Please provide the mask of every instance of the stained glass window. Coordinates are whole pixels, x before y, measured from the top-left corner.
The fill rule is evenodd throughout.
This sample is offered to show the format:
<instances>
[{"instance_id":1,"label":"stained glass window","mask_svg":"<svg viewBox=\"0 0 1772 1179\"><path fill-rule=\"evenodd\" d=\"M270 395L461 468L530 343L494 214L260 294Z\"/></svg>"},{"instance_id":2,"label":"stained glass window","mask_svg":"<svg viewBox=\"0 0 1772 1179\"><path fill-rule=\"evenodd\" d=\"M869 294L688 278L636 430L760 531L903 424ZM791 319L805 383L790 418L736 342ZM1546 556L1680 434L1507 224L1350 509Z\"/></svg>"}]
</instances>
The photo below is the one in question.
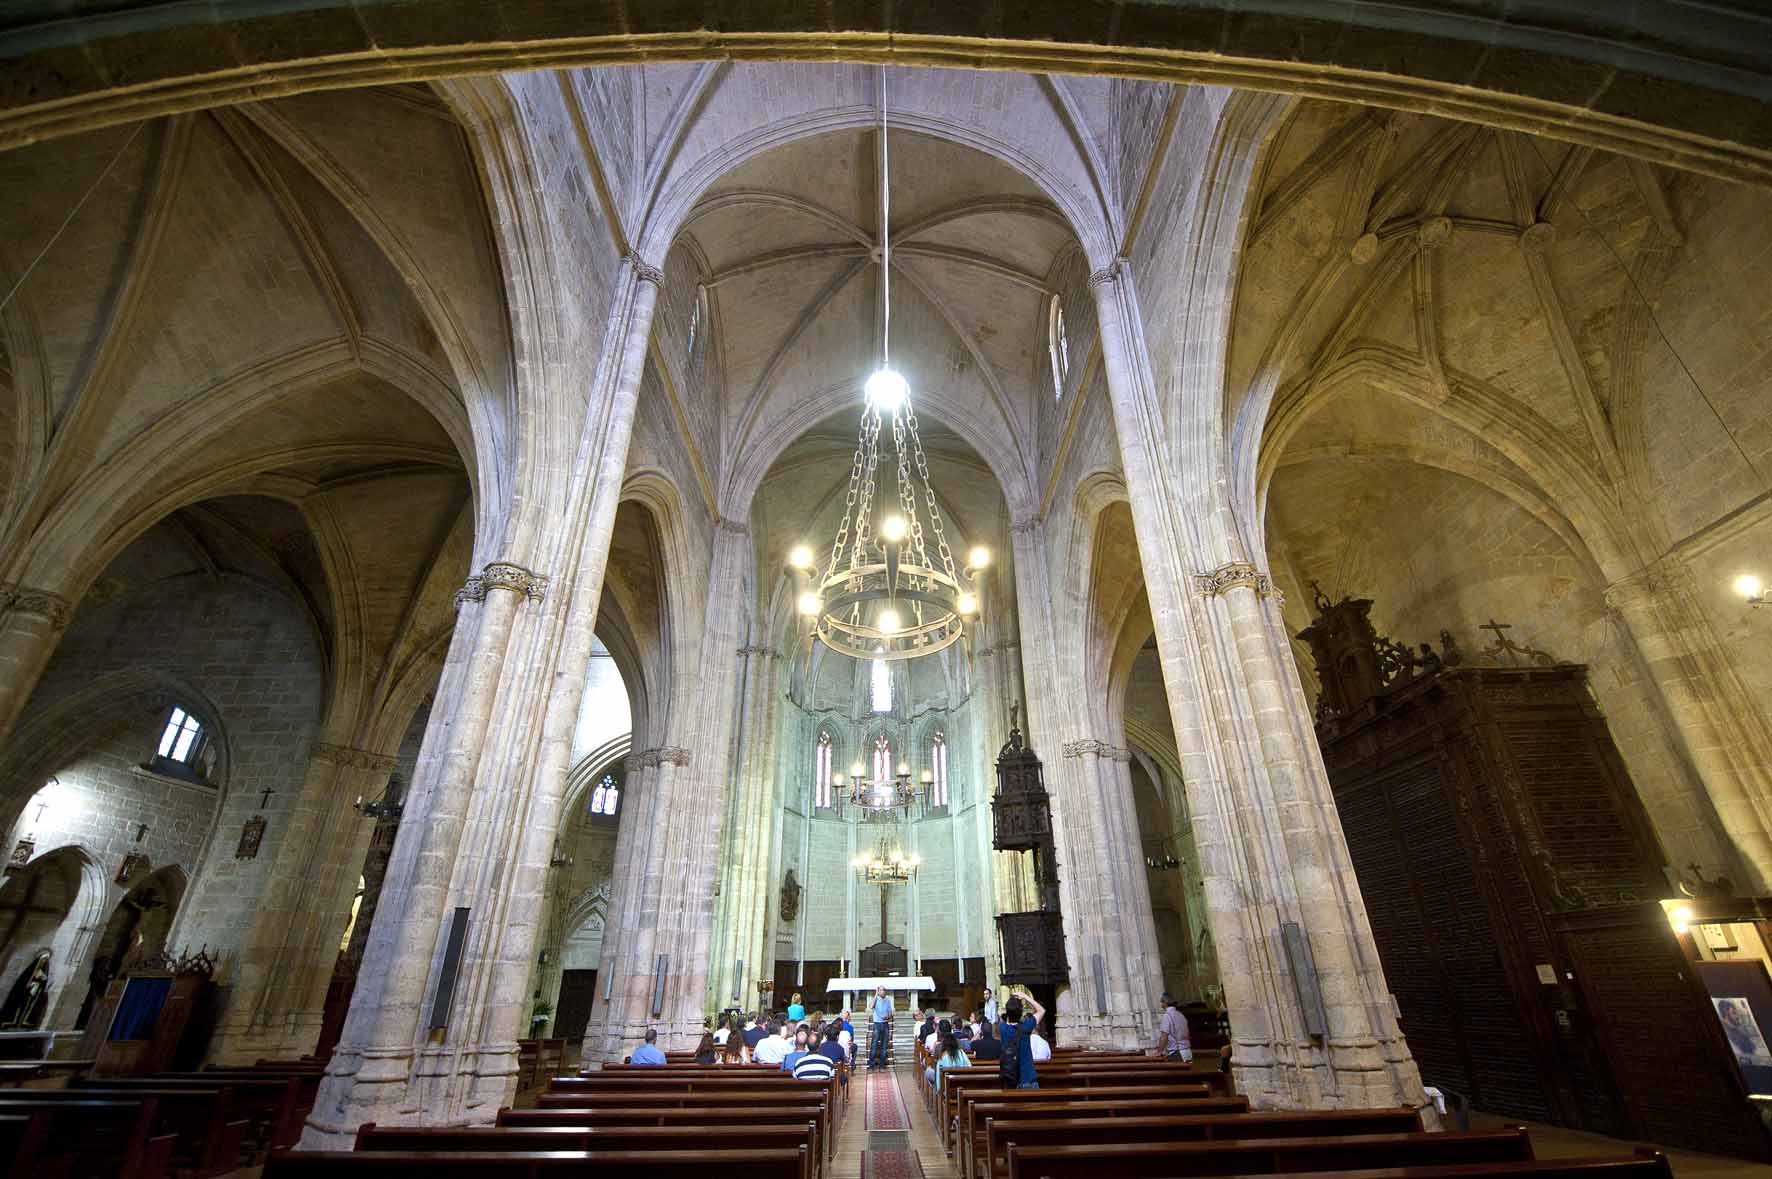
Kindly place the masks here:
<instances>
[{"instance_id":1,"label":"stained glass window","mask_svg":"<svg viewBox=\"0 0 1772 1179\"><path fill-rule=\"evenodd\" d=\"M612 775L606 775L592 791L590 809L591 815L615 816L619 804L620 788Z\"/></svg>"},{"instance_id":2,"label":"stained glass window","mask_svg":"<svg viewBox=\"0 0 1772 1179\"><path fill-rule=\"evenodd\" d=\"M820 808L828 808L833 805L832 786L833 741L829 731L820 731L815 751L815 807Z\"/></svg>"}]
</instances>

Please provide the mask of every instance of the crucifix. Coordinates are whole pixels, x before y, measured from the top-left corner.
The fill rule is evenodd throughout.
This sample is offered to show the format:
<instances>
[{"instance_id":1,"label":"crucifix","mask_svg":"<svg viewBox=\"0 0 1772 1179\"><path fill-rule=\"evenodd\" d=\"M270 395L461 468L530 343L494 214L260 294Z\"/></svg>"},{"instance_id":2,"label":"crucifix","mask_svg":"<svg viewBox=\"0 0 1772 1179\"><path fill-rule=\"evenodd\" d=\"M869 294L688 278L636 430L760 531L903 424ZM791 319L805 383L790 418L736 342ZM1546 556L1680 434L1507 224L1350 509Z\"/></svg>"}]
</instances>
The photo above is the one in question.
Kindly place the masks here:
<instances>
[{"instance_id":1,"label":"crucifix","mask_svg":"<svg viewBox=\"0 0 1772 1179\"><path fill-rule=\"evenodd\" d=\"M1488 623L1480 625L1478 629L1495 631L1496 639L1496 646L1501 649L1504 645L1504 636L1502 632L1507 629L1511 629L1511 624L1500 624L1492 618Z\"/></svg>"},{"instance_id":2,"label":"crucifix","mask_svg":"<svg viewBox=\"0 0 1772 1179\"><path fill-rule=\"evenodd\" d=\"M135 838L135 842L139 844L142 842L149 827L147 823L138 823Z\"/></svg>"},{"instance_id":3,"label":"crucifix","mask_svg":"<svg viewBox=\"0 0 1772 1179\"><path fill-rule=\"evenodd\" d=\"M268 799L275 791L268 788L263 791L263 796L261 800L261 810L268 807Z\"/></svg>"},{"instance_id":4,"label":"crucifix","mask_svg":"<svg viewBox=\"0 0 1772 1179\"><path fill-rule=\"evenodd\" d=\"M38 801L36 818L32 826L40 824L42 815L47 806L47 800Z\"/></svg>"}]
</instances>

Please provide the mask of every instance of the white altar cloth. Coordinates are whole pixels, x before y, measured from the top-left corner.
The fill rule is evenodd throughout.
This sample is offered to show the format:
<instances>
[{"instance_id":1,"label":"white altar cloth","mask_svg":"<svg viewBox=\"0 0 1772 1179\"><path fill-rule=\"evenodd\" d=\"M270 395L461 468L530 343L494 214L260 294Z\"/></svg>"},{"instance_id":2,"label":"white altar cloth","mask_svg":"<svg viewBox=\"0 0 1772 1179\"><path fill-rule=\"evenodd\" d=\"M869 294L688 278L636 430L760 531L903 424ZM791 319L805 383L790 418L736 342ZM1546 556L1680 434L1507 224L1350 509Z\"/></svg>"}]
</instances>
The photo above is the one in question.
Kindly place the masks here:
<instances>
[{"instance_id":1,"label":"white altar cloth","mask_svg":"<svg viewBox=\"0 0 1772 1179\"><path fill-rule=\"evenodd\" d=\"M882 977L839 978L830 980L827 985L827 992L872 992L878 987L884 987L890 992L935 990L935 984L932 978L925 976L888 976Z\"/></svg>"}]
</instances>

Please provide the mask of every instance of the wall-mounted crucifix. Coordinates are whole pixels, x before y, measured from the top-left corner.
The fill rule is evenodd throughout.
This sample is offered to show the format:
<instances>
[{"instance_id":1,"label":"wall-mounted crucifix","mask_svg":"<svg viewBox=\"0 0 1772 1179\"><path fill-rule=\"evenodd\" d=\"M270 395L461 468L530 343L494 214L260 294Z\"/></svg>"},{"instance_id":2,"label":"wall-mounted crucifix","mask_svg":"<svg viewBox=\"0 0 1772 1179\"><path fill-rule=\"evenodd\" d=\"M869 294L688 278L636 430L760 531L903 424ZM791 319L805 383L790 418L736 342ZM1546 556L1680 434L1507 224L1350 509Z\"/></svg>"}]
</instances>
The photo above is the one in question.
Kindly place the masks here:
<instances>
[{"instance_id":1,"label":"wall-mounted crucifix","mask_svg":"<svg viewBox=\"0 0 1772 1179\"><path fill-rule=\"evenodd\" d=\"M268 799L275 791L268 788L262 792L263 796L261 799L261 809L268 807Z\"/></svg>"},{"instance_id":2,"label":"wall-mounted crucifix","mask_svg":"<svg viewBox=\"0 0 1772 1179\"><path fill-rule=\"evenodd\" d=\"M144 823L138 823L135 838L135 842L138 844L142 842L149 828L148 824Z\"/></svg>"}]
</instances>

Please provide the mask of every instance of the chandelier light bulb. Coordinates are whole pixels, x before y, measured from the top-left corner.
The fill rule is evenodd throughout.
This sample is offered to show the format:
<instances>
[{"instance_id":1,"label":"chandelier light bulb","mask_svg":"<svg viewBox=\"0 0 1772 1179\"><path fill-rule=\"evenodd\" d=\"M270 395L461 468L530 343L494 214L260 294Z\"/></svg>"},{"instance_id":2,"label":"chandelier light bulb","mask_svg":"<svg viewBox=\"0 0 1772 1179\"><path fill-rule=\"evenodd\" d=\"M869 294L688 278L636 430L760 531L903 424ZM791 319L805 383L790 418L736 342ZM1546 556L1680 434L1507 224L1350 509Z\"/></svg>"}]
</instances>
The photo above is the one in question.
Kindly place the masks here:
<instances>
[{"instance_id":1,"label":"chandelier light bulb","mask_svg":"<svg viewBox=\"0 0 1772 1179\"><path fill-rule=\"evenodd\" d=\"M968 567L975 570L982 570L989 565L991 558L990 550L986 546L978 545L971 548L968 553Z\"/></svg>"},{"instance_id":2,"label":"chandelier light bulb","mask_svg":"<svg viewBox=\"0 0 1772 1179\"><path fill-rule=\"evenodd\" d=\"M850 768L850 777L858 780L862 778L865 772L865 767L861 761L855 761Z\"/></svg>"},{"instance_id":3,"label":"chandelier light bulb","mask_svg":"<svg viewBox=\"0 0 1772 1179\"><path fill-rule=\"evenodd\" d=\"M909 777L910 769L908 762L902 761L898 763L897 774L902 777Z\"/></svg>"},{"instance_id":4,"label":"chandelier light bulb","mask_svg":"<svg viewBox=\"0 0 1772 1179\"><path fill-rule=\"evenodd\" d=\"M798 596L797 607L801 614L809 617L816 616L820 613L823 607L822 599L815 593L808 591Z\"/></svg>"},{"instance_id":5,"label":"chandelier light bulb","mask_svg":"<svg viewBox=\"0 0 1772 1179\"><path fill-rule=\"evenodd\" d=\"M971 593L961 593L956 600L956 611L963 616L969 616L977 612L978 604L976 596Z\"/></svg>"},{"instance_id":6,"label":"chandelier light bulb","mask_svg":"<svg viewBox=\"0 0 1772 1179\"><path fill-rule=\"evenodd\" d=\"M1762 582L1756 577L1751 574L1743 574L1735 579L1733 583L1734 591L1743 598L1751 599L1759 596L1764 588Z\"/></svg>"},{"instance_id":7,"label":"chandelier light bulb","mask_svg":"<svg viewBox=\"0 0 1772 1179\"><path fill-rule=\"evenodd\" d=\"M882 538L889 543L895 544L903 541L907 533L907 525L903 516L893 515L885 518L881 521L879 532Z\"/></svg>"},{"instance_id":8,"label":"chandelier light bulb","mask_svg":"<svg viewBox=\"0 0 1772 1179\"><path fill-rule=\"evenodd\" d=\"M832 785L835 787L843 787L846 783L846 776L840 773L832 774Z\"/></svg>"},{"instance_id":9,"label":"chandelier light bulb","mask_svg":"<svg viewBox=\"0 0 1772 1179\"><path fill-rule=\"evenodd\" d=\"M802 544L794 547L791 551L788 558L789 563L793 568L801 570L810 570L814 563L814 555L810 546Z\"/></svg>"},{"instance_id":10,"label":"chandelier light bulb","mask_svg":"<svg viewBox=\"0 0 1772 1179\"><path fill-rule=\"evenodd\" d=\"M878 615L877 628L880 632L887 634L896 633L900 628L901 624L897 610L889 608L884 610Z\"/></svg>"},{"instance_id":11,"label":"chandelier light bulb","mask_svg":"<svg viewBox=\"0 0 1772 1179\"><path fill-rule=\"evenodd\" d=\"M933 783L933 775L931 770L926 769L920 773L920 781L926 785Z\"/></svg>"},{"instance_id":12,"label":"chandelier light bulb","mask_svg":"<svg viewBox=\"0 0 1772 1179\"><path fill-rule=\"evenodd\" d=\"M895 414L902 406L909 392L908 382L895 370L888 367L883 367L868 377L865 386L865 392L869 401L880 410L889 414Z\"/></svg>"}]
</instances>

